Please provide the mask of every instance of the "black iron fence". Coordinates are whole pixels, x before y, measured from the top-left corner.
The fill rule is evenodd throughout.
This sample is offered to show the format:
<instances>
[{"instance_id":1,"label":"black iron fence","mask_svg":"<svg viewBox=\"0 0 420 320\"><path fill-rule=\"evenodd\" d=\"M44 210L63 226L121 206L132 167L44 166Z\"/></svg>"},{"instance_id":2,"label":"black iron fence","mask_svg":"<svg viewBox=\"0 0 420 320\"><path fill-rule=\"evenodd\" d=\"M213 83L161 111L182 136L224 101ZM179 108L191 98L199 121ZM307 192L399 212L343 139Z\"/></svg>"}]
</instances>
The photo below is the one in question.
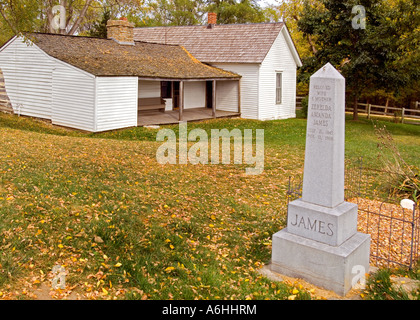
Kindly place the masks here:
<instances>
[{"instance_id":1,"label":"black iron fence","mask_svg":"<svg viewBox=\"0 0 420 320\"><path fill-rule=\"evenodd\" d=\"M358 231L371 235L370 263L373 265L387 267L394 267L403 266L411 269L420 258L420 211L414 203L413 208L402 208L399 203L402 199L389 198L377 200L379 196L377 190L380 186L377 177L387 173L383 171L363 167L361 160L356 164L346 164L345 195L346 201L352 202L358 204ZM289 177L287 196L287 203L301 197L302 191L302 176Z\"/></svg>"}]
</instances>

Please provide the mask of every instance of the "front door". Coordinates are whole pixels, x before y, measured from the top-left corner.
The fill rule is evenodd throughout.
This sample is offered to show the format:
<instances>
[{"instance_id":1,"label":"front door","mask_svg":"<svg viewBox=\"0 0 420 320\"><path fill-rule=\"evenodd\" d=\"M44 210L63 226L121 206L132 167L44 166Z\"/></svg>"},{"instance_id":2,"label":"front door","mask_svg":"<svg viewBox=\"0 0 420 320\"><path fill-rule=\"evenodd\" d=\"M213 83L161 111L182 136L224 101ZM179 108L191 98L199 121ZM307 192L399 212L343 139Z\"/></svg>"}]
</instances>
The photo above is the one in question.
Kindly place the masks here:
<instances>
[{"instance_id":1,"label":"front door","mask_svg":"<svg viewBox=\"0 0 420 320\"><path fill-rule=\"evenodd\" d=\"M213 102L213 81L206 81L206 107L208 108L212 108Z\"/></svg>"},{"instance_id":2,"label":"front door","mask_svg":"<svg viewBox=\"0 0 420 320\"><path fill-rule=\"evenodd\" d=\"M180 89L180 83L179 81L176 81L172 82L172 87L173 93L172 91L172 96L173 102L172 100L174 110L179 109L179 105Z\"/></svg>"}]
</instances>

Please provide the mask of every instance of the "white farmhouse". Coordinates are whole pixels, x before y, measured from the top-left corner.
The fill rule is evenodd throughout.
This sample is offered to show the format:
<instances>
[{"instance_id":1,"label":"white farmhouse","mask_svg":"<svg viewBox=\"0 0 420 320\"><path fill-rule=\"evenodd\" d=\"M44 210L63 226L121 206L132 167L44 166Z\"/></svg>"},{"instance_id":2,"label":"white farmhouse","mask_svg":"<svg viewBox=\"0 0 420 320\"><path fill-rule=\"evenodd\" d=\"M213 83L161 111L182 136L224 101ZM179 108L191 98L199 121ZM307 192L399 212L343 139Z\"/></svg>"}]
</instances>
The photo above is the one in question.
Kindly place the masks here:
<instances>
[{"instance_id":1,"label":"white farmhouse","mask_svg":"<svg viewBox=\"0 0 420 320\"><path fill-rule=\"evenodd\" d=\"M133 40L133 25L125 20L109 20L108 25L108 39L37 33L29 33L24 36L15 36L0 48L0 111L50 120L52 124L94 132L151 124L164 124L220 117L240 116L240 75L201 63L181 46L148 43Z\"/></svg>"},{"instance_id":2,"label":"white farmhouse","mask_svg":"<svg viewBox=\"0 0 420 320\"><path fill-rule=\"evenodd\" d=\"M214 16L210 12L208 25L190 26L151 27L134 28L134 40L165 44L174 44L183 46L196 58L204 63L242 75L240 102L241 117L251 119L267 120L272 119L281 119L295 117L296 97L296 69L303 65L285 24L279 23L239 24L217 25Z\"/></svg>"}]
</instances>

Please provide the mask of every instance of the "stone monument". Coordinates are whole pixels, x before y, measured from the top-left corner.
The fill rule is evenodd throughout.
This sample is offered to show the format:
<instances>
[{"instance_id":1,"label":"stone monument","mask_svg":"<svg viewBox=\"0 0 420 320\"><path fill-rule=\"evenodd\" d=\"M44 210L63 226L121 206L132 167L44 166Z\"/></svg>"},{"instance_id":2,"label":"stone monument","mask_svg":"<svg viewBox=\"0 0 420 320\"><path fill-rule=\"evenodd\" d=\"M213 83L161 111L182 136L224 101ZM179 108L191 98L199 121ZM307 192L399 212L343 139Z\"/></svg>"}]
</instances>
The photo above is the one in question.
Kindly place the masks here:
<instances>
[{"instance_id":1,"label":"stone monument","mask_svg":"<svg viewBox=\"0 0 420 320\"><path fill-rule=\"evenodd\" d=\"M287 227L273 235L271 270L289 276L302 278L314 284L336 292L343 296L352 288L353 280L357 275L354 270L369 270L370 236L357 232L357 204L344 202L344 161L345 115L345 78L328 62L327 64L310 77L310 84L303 183L302 198L291 202L288 208Z\"/></svg>"}]
</instances>

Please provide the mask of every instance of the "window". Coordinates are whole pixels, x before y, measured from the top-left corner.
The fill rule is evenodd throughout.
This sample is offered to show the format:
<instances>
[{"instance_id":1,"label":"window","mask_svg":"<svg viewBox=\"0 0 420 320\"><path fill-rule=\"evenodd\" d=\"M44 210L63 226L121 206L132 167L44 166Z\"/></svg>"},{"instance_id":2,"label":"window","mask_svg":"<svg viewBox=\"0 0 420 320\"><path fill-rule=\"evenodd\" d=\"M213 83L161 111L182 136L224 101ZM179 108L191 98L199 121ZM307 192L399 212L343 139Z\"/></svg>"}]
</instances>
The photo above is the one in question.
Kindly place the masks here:
<instances>
[{"instance_id":1,"label":"window","mask_svg":"<svg viewBox=\"0 0 420 320\"><path fill-rule=\"evenodd\" d=\"M282 102L282 73L278 72L277 74L276 72L276 104L281 104Z\"/></svg>"}]
</instances>

